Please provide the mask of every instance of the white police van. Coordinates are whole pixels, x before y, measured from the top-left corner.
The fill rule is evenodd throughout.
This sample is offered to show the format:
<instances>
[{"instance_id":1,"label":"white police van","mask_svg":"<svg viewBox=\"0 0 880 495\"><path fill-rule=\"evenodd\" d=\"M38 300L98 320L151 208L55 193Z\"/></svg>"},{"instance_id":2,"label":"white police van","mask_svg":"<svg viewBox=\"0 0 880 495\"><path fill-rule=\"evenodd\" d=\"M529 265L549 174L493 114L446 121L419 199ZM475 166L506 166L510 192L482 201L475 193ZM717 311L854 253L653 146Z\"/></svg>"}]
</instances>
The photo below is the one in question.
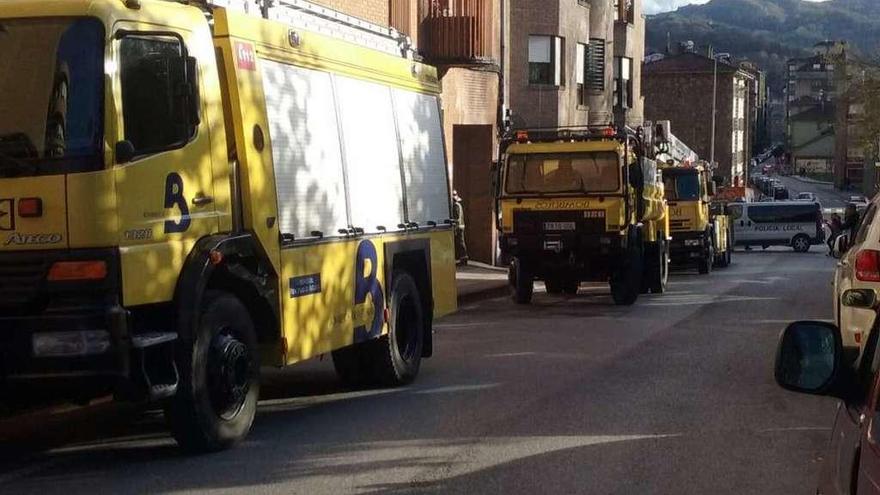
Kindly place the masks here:
<instances>
[{"instance_id":1,"label":"white police van","mask_svg":"<svg viewBox=\"0 0 880 495\"><path fill-rule=\"evenodd\" d=\"M744 203L728 204L728 211L734 230L736 245L749 246L760 246L764 248L771 246L791 246L796 252L807 252L811 245L817 245L824 242L825 234L823 226L821 206L817 203L798 201L780 201L778 202Z\"/></svg>"}]
</instances>

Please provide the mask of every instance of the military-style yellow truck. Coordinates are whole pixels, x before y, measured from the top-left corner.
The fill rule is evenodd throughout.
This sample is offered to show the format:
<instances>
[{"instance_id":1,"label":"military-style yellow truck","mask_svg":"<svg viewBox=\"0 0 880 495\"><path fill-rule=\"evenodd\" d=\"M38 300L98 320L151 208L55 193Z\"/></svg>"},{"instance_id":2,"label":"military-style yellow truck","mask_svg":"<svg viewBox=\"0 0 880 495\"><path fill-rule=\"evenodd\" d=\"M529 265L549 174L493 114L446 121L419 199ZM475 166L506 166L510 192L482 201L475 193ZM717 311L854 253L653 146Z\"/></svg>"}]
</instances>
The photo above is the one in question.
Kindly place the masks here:
<instances>
[{"instance_id":1,"label":"military-style yellow truck","mask_svg":"<svg viewBox=\"0 0 880 495\"><path fill-rule=\"evenodd\" d=\"M535 280L544 281L548 293L576 294L581 281L609 282L614 303L629 306L644 292L663 293L668 275L668 214L660 173L654 158L654 140L642 129L638 131L601 126L512 131L502 145L502 157L496 178L496 208L502 256L509 260L509 281L512 298L516 303L525 304L531 301Z\"/></svg>"},{"instance_id":2,"label":"military-style yellow truck","mask_svg":"<svg viewBox=\"0 0 880 495\"><path fill-rule=\"evenodd\" d=\"M330 352L341 378L358 383L403 384L416 378L422 358L432 354L432 320L456 310L453 226L438 99L440 91L436 70L411 59L404 41L389 30L326 16L303 22L298 2L235 2L251 8L237 12L203 2L144 0L3 0L0 9L0 227L0 378L6 402L22 391L86 397L112 392L118 398L162 403L175 439L194 452L223 449L246 437L255 415L261 365L285 366ZM322 35L297 26L319 26Z\"/></svg>"}]
</instances>

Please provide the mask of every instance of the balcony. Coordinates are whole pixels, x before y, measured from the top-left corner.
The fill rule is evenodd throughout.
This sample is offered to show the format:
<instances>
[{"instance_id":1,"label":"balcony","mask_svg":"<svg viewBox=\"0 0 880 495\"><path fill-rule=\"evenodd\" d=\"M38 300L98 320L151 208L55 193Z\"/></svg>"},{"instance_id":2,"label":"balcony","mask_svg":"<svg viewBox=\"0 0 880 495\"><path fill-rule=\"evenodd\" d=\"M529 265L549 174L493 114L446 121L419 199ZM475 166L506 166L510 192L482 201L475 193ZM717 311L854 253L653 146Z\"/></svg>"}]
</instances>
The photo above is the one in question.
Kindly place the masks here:
<instances>
[{"instance_id":1,"label":"balcony","mask_svg":"<svg viewBox=\"0 0 880 495\"><path fill-rule=\"evenodd\" d=\"M437 64L487 64L495 62L493 27L493 0L422 0L419 47L422 54L429 62Z\"/></svg>"}]
</instances>

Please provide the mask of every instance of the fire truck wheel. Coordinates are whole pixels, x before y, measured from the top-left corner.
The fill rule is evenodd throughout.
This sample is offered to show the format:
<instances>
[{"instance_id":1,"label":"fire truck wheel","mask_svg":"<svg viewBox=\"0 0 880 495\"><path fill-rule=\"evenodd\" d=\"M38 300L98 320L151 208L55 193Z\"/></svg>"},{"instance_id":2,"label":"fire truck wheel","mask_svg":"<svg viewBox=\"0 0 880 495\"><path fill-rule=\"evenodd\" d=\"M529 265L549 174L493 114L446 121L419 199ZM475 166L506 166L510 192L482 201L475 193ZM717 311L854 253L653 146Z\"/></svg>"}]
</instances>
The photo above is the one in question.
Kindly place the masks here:
<instances>
[{"instance_id":1,"label":"fire truck wheel","mask_svg":"<svg viewBox=\"0 0 880 495\"><path fill-rule=\"evenodd\" d=\"M643 258L642 249L638 249L632 248L628 254L625 263L611 276L610 283L611 292L613 300L616 305L631 305L635 303L641 292L643 280Z\"/></svg>"},{"instance_id":2,"label":"fire truck wheel","mask_svg":"<svg viewBox=\"0 0 880 495\"><path fill-rule=\"evenodd\" d=\"M533 277L524 265L519 258L514 258L508 270L508 279L511 293L511 297L516 304L529 304L532 298L534 283Z\"/></svg>"},{"instance_id":3,"label":"fire truck wheel","mask_svg":"<svg viewBox=\"0 0 880 495\"><path fill-rule=\"evenodd\" d=\"M424 343L425 325L424 310L416 281L406 272L394 272L390 300L389 333L381 338L365 343L371 356L369 361L373 369L372 377L377 384L395 386L411 383L419 373Z\"/></svg>"},{"instance_id":4,"label":"fire truck wheel","mask_svg":"<svg viewBox=\"0 0 880 495\"><path fill-rule=\"evenodd\" d=\"M192 337L179 340L177 360L180 379L177 393L166 406L166 415L172 434L182 448L192 452L212 452L228 448L247 436L254 418L259 392L259 360L256 333L248 311L236 297L222 291L207 291L204 297L199 322Z\"/></svg>"}]
</instances>

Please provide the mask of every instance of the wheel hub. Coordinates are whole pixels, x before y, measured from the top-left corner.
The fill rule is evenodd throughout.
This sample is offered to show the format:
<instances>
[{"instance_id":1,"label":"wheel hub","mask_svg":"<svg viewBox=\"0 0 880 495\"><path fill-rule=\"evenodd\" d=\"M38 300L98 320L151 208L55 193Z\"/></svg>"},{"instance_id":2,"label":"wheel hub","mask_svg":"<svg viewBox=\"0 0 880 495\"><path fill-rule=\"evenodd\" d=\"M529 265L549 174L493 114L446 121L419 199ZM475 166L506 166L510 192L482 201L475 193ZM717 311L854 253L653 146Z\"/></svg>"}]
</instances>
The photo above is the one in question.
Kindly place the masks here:
<instances>
[{"instance_id":1,"label":"wheel hub","mask_svg":"<svg viewBox=\"0 0 880 495\"><path fill-rule=\"evenodd\" d=\"M247 346L232 335L221 333L215 336L210 347L208 359L208 386L210 398L215 411L220 416L226 418L236 415L244 403L250 387L251 365Z\"/></svg>"}]
</instances>

